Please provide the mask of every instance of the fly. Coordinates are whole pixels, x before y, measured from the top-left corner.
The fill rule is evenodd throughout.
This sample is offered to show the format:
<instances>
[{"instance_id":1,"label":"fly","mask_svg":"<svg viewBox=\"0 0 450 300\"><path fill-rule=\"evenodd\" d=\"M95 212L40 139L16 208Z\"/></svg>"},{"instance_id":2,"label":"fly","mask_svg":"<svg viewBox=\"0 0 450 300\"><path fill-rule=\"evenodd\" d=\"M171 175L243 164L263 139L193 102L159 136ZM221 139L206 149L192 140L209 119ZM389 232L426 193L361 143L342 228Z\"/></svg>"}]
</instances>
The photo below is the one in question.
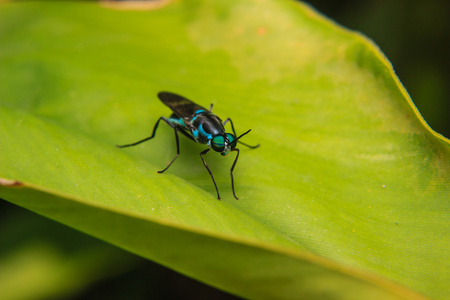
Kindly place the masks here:
<instances>
[{"instance_id":1,"label":"fly","mask_svg":"<svg viewBox=\"0 0 450 300\"><path fill-rule=\"evenodd\" d=\"M233 151L238 152L230 170L231 182L233 194L236 200L238 199L235 193L233 172L239 156L239 150L236 146L238 142L250 148L256 148L260 145L251 146L238 140L250 132L251 129L237 137L232 120L228 118L223 122L218 116L212 113L212 103L209 110L179 95L168 92L158 92L158 98L173 111L172 115L168 118L160 117L154 126L151 136L131 144L121 145L116 146L120 148L128 147L137 145L153 138L161 120L165 122L174 129L176 142L177 153L170 163L162 170L157 173L163 173L168 169L180 154L178 132L197 143L205 144L209 147L199 154L205 167L210 175L216 190L218 199L220 199L219 192L215 180L211 171L204 160L204 156L212 149L224 156ZM224 126L230 121L233 134L225 132Z\"/></svg>"}]
</instances>

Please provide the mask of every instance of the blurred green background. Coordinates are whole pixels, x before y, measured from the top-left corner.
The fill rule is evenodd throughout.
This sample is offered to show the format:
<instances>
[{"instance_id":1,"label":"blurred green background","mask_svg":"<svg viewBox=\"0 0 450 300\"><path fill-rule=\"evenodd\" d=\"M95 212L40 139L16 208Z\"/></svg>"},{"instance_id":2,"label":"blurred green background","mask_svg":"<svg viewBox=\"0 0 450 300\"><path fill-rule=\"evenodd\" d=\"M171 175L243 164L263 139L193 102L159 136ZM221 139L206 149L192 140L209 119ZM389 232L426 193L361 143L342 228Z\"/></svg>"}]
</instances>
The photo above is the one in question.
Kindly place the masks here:
<instances>
[{"instance_id":1,"label":"blurred green background","mask_svg":"<svg viewBox=\"0 0 450 300\"><path fill-rule=\"evenodd\" d=\"M449 52L450 1L444 0L421 1L415 0L372 0L362 1L350 0L344 1L315 0L307 2L319 11L347 28L361 32L373 40L382 50L392 63L397 74L424 118L433 129L446 137L450 137L450 124L447 120L450 110L448 97L450 90L450 60L446 57ZM49 299L123 299L126 295L128 299L164 299L168 298L199 299L234 299L235 297L204 285L158 265L115 248L97 240L17 207L4 201L0 201L0 262L16 249L23 249L31 242L51 247L61 260L66 262L93 249L108 254L109 258L114 257L116 264L109 267L107 272L97 273L86 279L83 286L68 287L65 292L55 292ZM97 269L105 269L107 262L105 258L105 265L98 264ZM17 220L22 220L21 226L17 226Z\"/></svg>"}]
</instances>

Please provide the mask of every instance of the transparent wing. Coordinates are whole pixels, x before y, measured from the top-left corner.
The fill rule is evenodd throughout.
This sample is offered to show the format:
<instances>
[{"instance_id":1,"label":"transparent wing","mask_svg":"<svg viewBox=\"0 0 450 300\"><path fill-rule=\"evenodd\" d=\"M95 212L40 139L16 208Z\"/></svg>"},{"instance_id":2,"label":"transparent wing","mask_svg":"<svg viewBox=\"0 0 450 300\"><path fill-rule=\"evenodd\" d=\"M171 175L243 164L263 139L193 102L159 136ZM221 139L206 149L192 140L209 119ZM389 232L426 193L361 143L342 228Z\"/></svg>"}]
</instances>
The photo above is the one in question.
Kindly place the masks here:
<instances>
[{"instance_id":1,"label":"transparent wing","mask_svg":"<svg viewBox=\"0 0 450 300\"><path fill-rule=\"evenodd\" d=\"M192 118L198 110L209 111L201 106L179 95L173 93L167 92L158 92L158 98L175 113L178 117L185 118Z\"/></svg>"}]
</instances>

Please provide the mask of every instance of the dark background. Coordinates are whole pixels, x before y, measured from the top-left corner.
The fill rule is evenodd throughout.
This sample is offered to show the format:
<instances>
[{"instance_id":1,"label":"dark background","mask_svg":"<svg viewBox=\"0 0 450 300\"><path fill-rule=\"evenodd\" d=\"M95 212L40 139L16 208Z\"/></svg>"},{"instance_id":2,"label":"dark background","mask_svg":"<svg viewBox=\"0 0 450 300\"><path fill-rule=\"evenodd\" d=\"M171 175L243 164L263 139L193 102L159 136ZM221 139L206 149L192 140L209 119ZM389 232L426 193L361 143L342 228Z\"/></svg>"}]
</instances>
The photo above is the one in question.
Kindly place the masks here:
<instances>
[{"instance_id":1,"label":"dark background","mask_svg":"<svg viewBox=\"0 0 450 300\"><path fill-rule=\"evenodd\" d=\"M361 32L373 40L391 61L397 74L424 118L433 129L446 137L450 137L450 123L447 119L450 114L450 108L448 97L450 90L450 60L447 56L450 52L449 45L450 13L450 1L446 0L376 0L358 1L354 0L340 1L314 0L316 1L306 1L319 11L347 28ZM235 299L237 298L197 282L161 266L135 256L129 261L133 261L133 267L128 270L113 274L91 285L79 294L57 299L71 300L94 299L163 299ZM37 221L60 232L53 237L58 241L58 236L64 236L74 243L79 240L79 243L103 243L78 232L15 206L4 201L0 201L0 219L5 216L19 214L26 218L41 218ZM52 233L43 229L40 233L48 239L53 238ZM17 240L25 237L17 231Z\"/></svg>"}]
</instances>

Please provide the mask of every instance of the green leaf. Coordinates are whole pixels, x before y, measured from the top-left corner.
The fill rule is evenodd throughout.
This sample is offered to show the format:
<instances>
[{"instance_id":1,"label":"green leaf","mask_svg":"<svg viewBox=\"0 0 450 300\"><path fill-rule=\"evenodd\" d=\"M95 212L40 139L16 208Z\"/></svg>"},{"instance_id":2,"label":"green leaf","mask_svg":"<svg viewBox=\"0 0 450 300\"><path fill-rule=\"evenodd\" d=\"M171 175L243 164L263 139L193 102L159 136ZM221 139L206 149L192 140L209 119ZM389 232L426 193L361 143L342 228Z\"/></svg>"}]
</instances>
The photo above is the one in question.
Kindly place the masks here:
<instances>
[{"instance_id":1,"label":"green leaf","mask_svg":"<svg viewBox=\"0 0 450 300\"><path fill-rule=\"evenodd\" d=\"M287 298L406 299L421 298L416 292L438 299L449 298L449 196L450 142L427 127L387 60L375 46L360 35L340 28L305 6L292 1L248 0L233 4L227 1L179 1L157 9L133 11L115 10L92 3L10 3L0 6L0 179L0 197L236 295L248 298ZM223 201L215 199L215 190L198 154L207 147L180 137L181 155L166 173L156 174L176 155L172 129L161 124L155 139L134 148L118 149L113 145L130 143L149 136L156 120L171 113L155 96L161 89L179 93L206 107L212 102L216 115L232 118L238 133L253 129L242 141L262 146L254 151L243 146L234 174L239 202L233 199L228 171L234 158L211 154L205 157L215 176Z\"/></svg>"}]
</instances>

